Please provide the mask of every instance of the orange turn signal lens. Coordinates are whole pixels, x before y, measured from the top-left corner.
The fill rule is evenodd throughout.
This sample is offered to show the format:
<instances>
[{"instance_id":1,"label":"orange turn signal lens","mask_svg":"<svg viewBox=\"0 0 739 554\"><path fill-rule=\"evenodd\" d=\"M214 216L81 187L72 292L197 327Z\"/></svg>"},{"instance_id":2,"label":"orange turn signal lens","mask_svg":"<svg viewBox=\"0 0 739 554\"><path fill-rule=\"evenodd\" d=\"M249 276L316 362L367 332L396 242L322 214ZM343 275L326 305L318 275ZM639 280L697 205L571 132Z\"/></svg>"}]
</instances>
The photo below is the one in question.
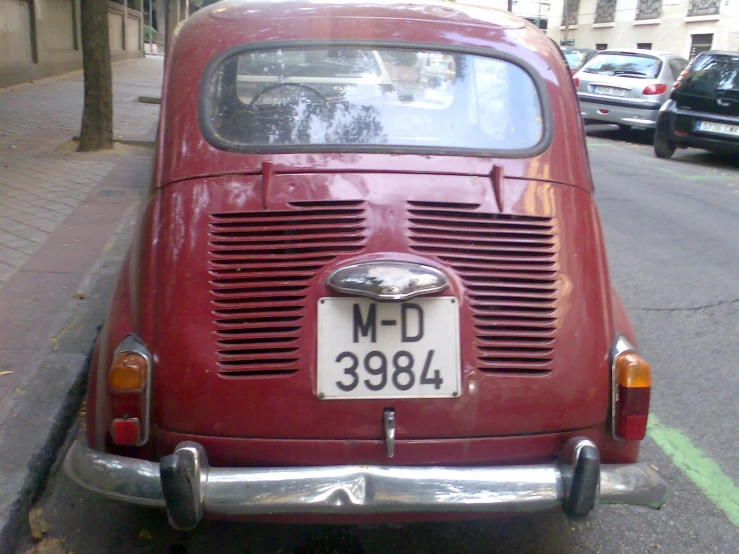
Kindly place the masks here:
<instances>
[{"instance_id":1,"label":"orange turn signal lens","mask_svg":"<svg viewBox=\"0 0 739 554\"><path fill-rule=\"evenodd\" d=\"M649 364L637 354L629 351L630 352L624 352L618 355L615 360L615 366L617 379L620 386L627 388L646 388L651 387L651 370Z\"/></svg>"},{"instance_id":2,"label":"orange turn signal lens","mask_svg":"<svg viewBox=\"0 0 739 554\"><path fill-rule=\"evenodd\" d=\"M128 352L124 352L115 357L108 373L108 384L111 392L136 392L142 390L146 384L148 364L146 358L140 354Z\"/></svg>"}]
</instances>

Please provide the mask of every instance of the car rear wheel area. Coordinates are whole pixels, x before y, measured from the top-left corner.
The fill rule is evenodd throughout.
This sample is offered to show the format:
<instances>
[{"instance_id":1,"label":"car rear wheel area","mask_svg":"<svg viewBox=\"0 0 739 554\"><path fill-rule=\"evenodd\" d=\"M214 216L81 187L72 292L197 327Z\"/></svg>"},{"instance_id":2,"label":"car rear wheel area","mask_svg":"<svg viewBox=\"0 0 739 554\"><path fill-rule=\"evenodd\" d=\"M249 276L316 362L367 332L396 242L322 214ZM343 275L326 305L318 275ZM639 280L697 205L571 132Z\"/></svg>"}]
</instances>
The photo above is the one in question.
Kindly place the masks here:
<instances>
[{"instance_id":1,"label":"car rear wheel area","mask_svg":"<svg viewBox=\"0 0 739 554\"><path fill-rule=\"evenodd\" d=\"M659 158L668 159L672 157L675 152L677 148L677 143L666 138L657 133L656 132L654 139L654 149L655 155Z\"/></svg>"}]
</instances>

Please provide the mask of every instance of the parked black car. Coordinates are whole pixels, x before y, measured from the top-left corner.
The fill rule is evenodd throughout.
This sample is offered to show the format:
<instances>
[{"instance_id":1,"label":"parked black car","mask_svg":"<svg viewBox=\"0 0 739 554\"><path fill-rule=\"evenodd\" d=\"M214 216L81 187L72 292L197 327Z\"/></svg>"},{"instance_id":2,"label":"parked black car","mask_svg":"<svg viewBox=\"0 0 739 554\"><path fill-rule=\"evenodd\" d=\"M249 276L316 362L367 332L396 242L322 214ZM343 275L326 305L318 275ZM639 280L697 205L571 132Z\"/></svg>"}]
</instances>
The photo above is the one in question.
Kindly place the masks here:
<instances>
[{"instance_id":1,"label":"parked black car","mask_svg":"<svg viewBox=\"0 0 739 554\"><path fill-rule=\"evenodd\" d=\"M696 147L716 152L739 153L739 53L710 51L699 54L683 73L675 84L670 99L663 106L658 116L654 144L655 153L658 158L670 158L677 148Z\"/></svg>"}]
</instances>

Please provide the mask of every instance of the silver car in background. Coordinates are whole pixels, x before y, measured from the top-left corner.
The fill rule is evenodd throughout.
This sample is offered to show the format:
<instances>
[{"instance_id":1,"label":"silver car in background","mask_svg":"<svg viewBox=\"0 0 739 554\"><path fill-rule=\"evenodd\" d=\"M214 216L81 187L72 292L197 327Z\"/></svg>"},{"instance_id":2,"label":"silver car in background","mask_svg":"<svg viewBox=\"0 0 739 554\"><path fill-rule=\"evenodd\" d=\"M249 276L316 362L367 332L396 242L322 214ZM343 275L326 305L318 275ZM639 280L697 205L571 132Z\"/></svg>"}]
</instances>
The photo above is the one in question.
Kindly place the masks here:
<instances>
[{"instance_id":1,"label":"silver car in background","mask_svg":"<svg viewBox=\"0 0 739 554\"><path fill-rule=\"evenodd\" d=\"M618 124L622 128L636 127L646 129L654 129L660 107L668 100L673 85L687 65L687 60L671 54L649 50L607 50L599 52L578 71L573 78L577 90L582 117L586 123L597 122Z\"/></svg>"}]
</instances>

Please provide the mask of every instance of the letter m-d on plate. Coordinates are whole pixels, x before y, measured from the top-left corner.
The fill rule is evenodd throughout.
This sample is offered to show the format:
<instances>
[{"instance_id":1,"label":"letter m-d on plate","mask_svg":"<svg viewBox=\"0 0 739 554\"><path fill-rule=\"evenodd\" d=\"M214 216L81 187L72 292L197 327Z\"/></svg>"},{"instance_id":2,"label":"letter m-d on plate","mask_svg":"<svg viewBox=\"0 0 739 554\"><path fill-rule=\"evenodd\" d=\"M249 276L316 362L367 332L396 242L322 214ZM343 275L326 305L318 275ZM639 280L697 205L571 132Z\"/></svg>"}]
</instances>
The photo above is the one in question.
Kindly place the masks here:
<instances>
[{"instance_id":1,"label":"letter m-d on plate","mask_svg":"<svg viewBox=\"0 0 739 554\"><path fill-rule=\"evenodd\" d=\"M401 319L400 324L401 342L418 342L423 338L424 332L424 315L423 310L418 304L412 303L403 303L401 306ZM353 304L353 342L358 343L361 337L368 337L373 344L377 339L377 315L376 304L370 304L364 315L360 304Z\"/></svg>"}]
</instances>

